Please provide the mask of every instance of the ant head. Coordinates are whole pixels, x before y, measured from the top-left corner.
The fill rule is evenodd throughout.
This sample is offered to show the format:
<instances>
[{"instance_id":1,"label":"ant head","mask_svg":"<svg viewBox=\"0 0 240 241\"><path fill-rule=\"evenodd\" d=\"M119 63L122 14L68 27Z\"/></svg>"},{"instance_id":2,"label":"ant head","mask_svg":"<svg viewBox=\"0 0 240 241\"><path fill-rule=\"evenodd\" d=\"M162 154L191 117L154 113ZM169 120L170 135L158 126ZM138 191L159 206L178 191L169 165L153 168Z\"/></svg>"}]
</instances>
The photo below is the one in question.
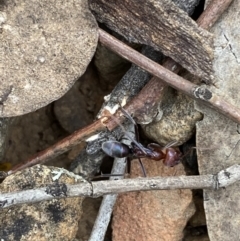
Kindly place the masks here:
<instances>
[{"instance_id":1,"label":"ant head","mask_svg":"<svg viewBox=\"0 0 240 241\"><path fill-rule=\"evenodd\" d=\"M168 148L167 148L166 152L166 156L164 160L164 164L167 166L172 167L180 163L182 156L182 154L178 149L174 148L170 148L172 147Z\"/></svg>"}]
</instances>

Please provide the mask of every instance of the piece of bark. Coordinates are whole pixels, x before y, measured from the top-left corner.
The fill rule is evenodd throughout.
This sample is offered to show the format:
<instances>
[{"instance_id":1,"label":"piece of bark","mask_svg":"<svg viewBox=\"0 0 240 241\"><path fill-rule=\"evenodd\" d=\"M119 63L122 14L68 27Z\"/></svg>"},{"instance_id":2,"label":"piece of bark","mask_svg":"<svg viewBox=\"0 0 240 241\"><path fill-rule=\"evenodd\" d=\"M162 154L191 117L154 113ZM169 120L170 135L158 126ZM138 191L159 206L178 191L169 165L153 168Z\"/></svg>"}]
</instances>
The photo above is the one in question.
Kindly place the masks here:
<instances>
[{"instance_id":1,"label":"piece of bark","mask_svg":"<svg viewBox=\"0 0 240 241\"><path fill-rule=\"evenodd\" d=\"M213 57L212 44L212 35L206 31L198 27L196 23L184 12L169 0L160 1L156 0L150 0L146 1L142 0L138 1L120 1L90 0L90 7L92 10L98 21L102 22L108 26L111 29L123 36L129 41L149 45L153 47L157 50L162 51L165 55L170 57L192 73L203 78L206 82L210 83L212 77L212 61Z\"/></svg>"},{"instance_id":2,"label":"piece of bark","mask_svg":"<svg viewBox=\"0 0 240 241\"><path fill-rule=\"evenodd\" d=\"M35 110L46 105L62 96L71 88L74 83L85 71L96 49L98 38L98 27L96 22L89 10L87 0L79 1L69 1L63 2L58 0L44 1L39 2L33 1L22 1L17 4L12 0L8 1L1 1L0 24L1 33L0 36L0 73L1 77L0 96L0 116L5 117L21 115Z\"/></svg>"},{"instance_id":3,"label":"piece of bark","mask_svg":"<svg viewBox=\"0 0 240 241\"><path fill-rule=\"evenodd\" d=\"M138 96L137 95L147 82L150 80L151 76L149 73L137 66L133 64L132 65L131 67L115 87L111 93L108 97L106 101L103 105L98 115L98 119L99 118L105 115L106 115L109 111L112 115L116 110L119 107L119 102L123 102L120 104L124 105L130 100L134 97ZM156 62L161 62L163 58L162 54L156 51L151 47L147 46L144 46L141 51L142 54ZM151 110L148 105L148 112L146 111L145 115L148 115L147 119L152 119L152 115L148 114Z\"/></svg>"},{"instance_id":4,"label":"piece of bark","mask_svg":"<svg viewBox=\"0 0 240 241\"><path fill-rule=\"evenodd\" d=\"M203 121L199 122L197 126L197 146L199 166L199 171L201 174L216 173L221 169L239 163L240 149L239 125L223 116L215 111L204 106L197 104L198 109L205 114ZM235 106L240 106L240 100L239 95L240 89L239 83L240 79L240 70L239 66L240 52L240 47L239 45L240 39L239 35L240 27L236 22L239 17L240 1L233 1L233 3L216 24L212 30L215 36L215 58L213 64L216 78L215 87L211 87L216 93L222 96ZM228 241L239 240L240 234L238 214L240 210L240 204L239 193L240 183L238 182L226 188L221 189L217 192L209 190L204 190L204 204L209 237L211 241L217 241L221 240Z\"/></svg>"}]
</instances>

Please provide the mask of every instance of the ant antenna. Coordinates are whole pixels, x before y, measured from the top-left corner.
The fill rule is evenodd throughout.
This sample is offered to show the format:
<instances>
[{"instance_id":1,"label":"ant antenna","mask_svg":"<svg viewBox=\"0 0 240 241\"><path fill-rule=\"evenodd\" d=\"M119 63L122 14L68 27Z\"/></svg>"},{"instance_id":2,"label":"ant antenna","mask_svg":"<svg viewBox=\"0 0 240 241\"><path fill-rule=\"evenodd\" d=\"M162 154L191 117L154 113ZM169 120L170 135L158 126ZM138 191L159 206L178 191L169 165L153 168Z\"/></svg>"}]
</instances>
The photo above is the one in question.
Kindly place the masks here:
<instances>
[{"instance_id":1,"label":"ant antenna","mask_svg":"<svg viewBox=\"0 0 240 241\"><path fill-rule=\"evenodd\" d=\"M130 114L122 107L120 102L118 99L118 103L121 110L125 117L127 117L134 125L138 125L137 124Z\"/></svg>"},{"instance_id":2,"label":"ant antenna","mask_svg":"<svg viewBox=\"0 0 240 241\"><path fill-rule=\"evenodd\" d=\"M179 142L175 140L172 140L174 141L171 141L167 144L165 144L167 145L162 148L165 149L166 149L171 147L177 144Z\"/></svg>"},{"instance_id":3,"label":"ant antenna","mask_svg":"<svg viewBox=\"0 0 240 241\"><path fill-rule=\"evenodd\" d=\"M121 110L125 117L127 118L134 124L136 136L136 140L139 141L139 135L138 126L137 124L130 114L122 107L120 102L118 98L118 103ZM145 153L143 150L144 149L139 148L144 152Z\"/></svg>"},{"instance_id":4,"label":"ant antenna","mask_svg":"<svg viewBox=\"0 0 240 241\"><path fill-rule=\"evenodd\" d=\"M141 159L139 157L138 159L139 163L141 167L144 177L147 177L146 171Z\"/></svg>"}]
</instances>

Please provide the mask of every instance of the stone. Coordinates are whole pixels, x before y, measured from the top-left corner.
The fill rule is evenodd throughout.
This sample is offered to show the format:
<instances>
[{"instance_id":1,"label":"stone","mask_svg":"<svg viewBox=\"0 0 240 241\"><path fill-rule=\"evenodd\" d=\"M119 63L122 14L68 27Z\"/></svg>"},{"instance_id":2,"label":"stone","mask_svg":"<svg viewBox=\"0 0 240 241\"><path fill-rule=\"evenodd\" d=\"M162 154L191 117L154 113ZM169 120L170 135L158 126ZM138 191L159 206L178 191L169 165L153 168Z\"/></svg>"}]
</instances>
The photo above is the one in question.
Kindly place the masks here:
<instances>
[{"instance_id":1,"label":"stone","mask_svg":"<svg viewBox=\"0 0 240 241\"><path fill-rule=\"evenodd\" d=\"M70 241L75 238L78 228L78 223L82 212L81 205L83 198L81 197L75 197L77 198L54 199L33 204L24 204L7 208L1 209L0 212L1 221L0 226L0 237L4 240L13 240L30 241L34 240L45 241L52 240L57 241L59 240ZM0 192L11 192L21 190L31 189L44 186L53 183L54 171L60 171L60 168L41 166L43 165L37 165L17 173L6 178L0 186ZM74 178L65 173L63 173L57 181L60 183L71 184L81 181Z\"/></svg>"},{"instance_id":2,"label":"stone","mask_svg":"<svg viewBox=\"0 0 240 241\"><path fill-rule=\"evenodd\" d=\"M88 8L88 0L76 1L71 0L63 2L58 0L44 1L39 2L33 1L21 1L16 4L13 0L1 2L0 9L0 73L1 77L0 98L0 117L5 117L16 116L31 112L36 110L63 96L72 86L75 82L85 71L95 52L98 39L98 27L94 18Z\"/></svg>"},{"instance_id":3,"label":"stone","mask_svg":"<svg viewBox=\"0 0 240 241\"><path fill-rule=\"evenodd\" d=\"M117 201L113 215L113 222L112 226L113 232L113 241L133 240L144 241L180 241L183 237L183 231L188 221L195 211L192 199L192 194L191 190L158 190L160 191L136 192L119 195ZM146 159L142 159L148 177L159 176L185 175L184 167L181 164L172 168L167 167L161 162ZM142 176L141 168L137 160L131 162L131 178Z\"/></svg>"},{"instance_id":4,"label":"stone","mask_svg":"<svg viewBox=\"0 0 240 241\"><path fill-rule=\"evenodd\" d=\"M171 95L168 94L168 99L169 105L165 105L161 110L163 113L161 120L151 123L147 125L142 125L146 135L153 140L164 146L172 141L176 141L177 145L181 145L190 139L193 134L195 133L195 129L196 123L202 119L202 115L199 111L195 110L194 101L189 97L181 93L177 93L175 92L174 96L170 97Z\"/></svg>"},{"instance_id":5,"label":"stone","mask_svg":"<svg viewBox=\"0 0 240 241\"><path fill-rule=\"evenodd\" d=\"M65 95L56 101L54 103L54 113L62 128L69 133L71 133L92 123L97 112L98 112L103 100L103 93L101 90L99 82L95 70L92 65L89 65L86 71L83 75Z\"/></svg>"}]
</instances>

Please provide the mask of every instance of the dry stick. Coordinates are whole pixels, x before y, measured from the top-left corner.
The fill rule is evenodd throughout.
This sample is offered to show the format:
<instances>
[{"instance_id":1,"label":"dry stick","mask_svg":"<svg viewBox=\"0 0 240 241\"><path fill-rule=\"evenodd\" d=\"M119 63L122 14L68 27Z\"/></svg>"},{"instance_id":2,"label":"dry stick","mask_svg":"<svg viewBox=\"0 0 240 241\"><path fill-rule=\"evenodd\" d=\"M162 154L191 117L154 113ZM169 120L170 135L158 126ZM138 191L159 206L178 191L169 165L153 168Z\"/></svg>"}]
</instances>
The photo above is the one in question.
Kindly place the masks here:
<instances>
[{"instance_id":1,"label":"dry stick","mask_svg":"<svg viewBox=\"0 0 240 241\"><path fill-rule=\"evenodd\" d=\"M236 122L240 124L240 109L223 100L223 99L215 94L211 91L205 86L199 86L190 82L168 70L134 50L115 38L99 28L99 41L104 45L122 57L128 60L161 79L163 81L172 87L186 94L192 98L199 101L199 100L222 113ZM112 130L116 125L114 121L110 121L107 125L108 129Z\"/></svg>"},{"instance_id":2,"label":"dry stick","mask_svg":"<svg viewBox=\"0 0 240 241\"><path fill-rule=\"evenodd\" d=\"M229 6L233 0L212 0L204 11L198 19L197 22L199 26L207 30L211 28L222 14Z\"/></svg>"},{"instance_id":3,"label":"dry stick","mask_svg":"<svg viewBox=\"0 0 240 241\"><path fill-rule=\"evenodd\" d=\"M36 154L25 162L16 166L11 170L7 174L9 175L15 173L15 172L34 165L38 163L44 163L65 152L71 149L71 148L95 133L104 129L104 127L101 120L100 120L78 131L45 150ZM207 28L213 25L217 19L224 11L228 7L232 0L214 0L209 4L207 8L200 17L198 22L203 27ZM157 92L166 85L161 81L158 78L154 77L155 80L152 79L141 92L139 97L134 99L130 104L126 106L127 111L131 114L135 111L143 107L144 104L142 100L142 96L156 96ZM224 113L231 118L239 123L240 123L240 118L239 109L225 102L218 97L213 95L213 99L208 102L214 102L213 106L215 106ZM183 83L177 83L174 85L175 82L171 83L171 81L169 84L178 89L188 94L188 90L192 95L191 88L200 88L200 87L189 82L178 76L178 81L183 81ZM114 38L100 30L100 34L104 34L107 40L106 44L107 46L112 45L110 41ZM173 71L180 67L173 61L167 61L170 62L168 68ZM110 131L115 128L117 124L113 121L110 121L107 125ZM155 63L155 68L161 67L161 71L167 75L169 75L169 70L166 74L164 70L160 65ZM123 46L129 50L128 46L125 46L119 41L121 48ZM169 78L161 78L167 83L168 83ZM170 78L174 78L176 75L170 73ZM117 53L119 52L118 44L115 48ZM142 56L141 54L135 53L137 58ZM118 117L120 122L125 118L123 117ZM103 36L100 35L100 41L103 41ZM157 73L156 76L160 77L164 77L164 75L162 76ZM153 73L158 72L157 69L154 69ZM147 66L148 62L149 61L145 62L145 67ZM130 47L130 55L133 51ZM150 61L151 64L154 61ZM142 92L145 95L141 95Z\"/></svg>"},{"instance_id":4,"label":"dry stick","mask_svg":"<svg viewBox=\"0 0 240 241\"><path fill-rule=\"evenodd\" d=\"M226 187L240 180L240 164L236 164L226 169L221 171L215 175L209 174L210 175L190 176L181 176L163 177L145 178L129 179L117 180L99 181L90 183L86 181L78 184L71 185L61 184L57 183L58 188L63 188L63 192L59 192L61 196L51 195L51 189L55 190L56 187L52 184L45 187L34 189L1 194L0 195L0 207L4 208L19 204L23 204L50 200L56 198L77 197L82 196L95 198L103 195L138 191L161 190L184 189L211 189L216 190L223 187Z\"/></svg>"},{"instance_id":5,"label":"dry stick","mask_svg":"<svg viewBox=\"0 0 240 241\"><path fill-rule=\"evenodd\" d=\"M101 131L106 129L105 125L102 123L108 118L104 117L88 126L75 132L71 135L65 138L58 142L54 145L36 154L30 158L25 162L18 165L14 167L6 174L10 175L16 172L37 164L42 163L42 164L54 158L67 151L84 140L85 140Z\"/></svg>"}]
</instances>

